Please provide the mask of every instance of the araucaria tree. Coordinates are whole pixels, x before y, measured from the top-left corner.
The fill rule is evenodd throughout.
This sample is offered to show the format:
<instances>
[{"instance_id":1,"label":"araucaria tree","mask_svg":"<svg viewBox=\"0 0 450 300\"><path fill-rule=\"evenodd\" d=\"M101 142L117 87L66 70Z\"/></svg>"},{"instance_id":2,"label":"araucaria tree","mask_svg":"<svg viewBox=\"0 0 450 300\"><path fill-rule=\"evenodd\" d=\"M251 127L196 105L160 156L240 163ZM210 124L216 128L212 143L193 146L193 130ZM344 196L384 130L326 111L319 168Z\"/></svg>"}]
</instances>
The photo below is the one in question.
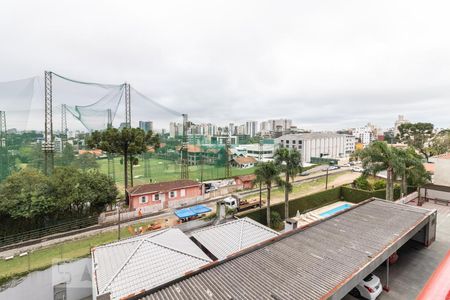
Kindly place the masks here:
<instances>
[{"instance_id":1,"label":"araucaria tree","mask_svg":"<svg viewBox=\"0 0 450 300\"><path fill-rule=\"evenodd\" d=\"M133 161L133 156L146 152L148 146L152 146L155 148L159 148L159 136L154 134L150 131L146 134L142 129L136 128L124 128L121 130L114 128L109 128L103 131L94 131L88 140L88 145L92 148L97 148L107 152L121 155L123 157L124 173L124 184L126 189L129 186L128 181L129 181L128 174L128 167L129 161ZM133 164L131 164L130 168L133 168Z\"/></svg>"},{"instance_id":2,"label":"araucaria tree","mask_svg":"<svg viewBox=\"0 0 450 300\"><path fill-rule=\"evenodd\" d=\"M410 123L402 124L398 127L399 133L397 137L400 141L412 147L418 151L426 158L427 162L429 161L429 157L434 154L433 145L434 139L436 135L434 131L434 125L430 123L422 123Z\"/></svg>"},{"instance_id":3,"label":"araucaria tree","mask_svg":"<svg viewBox=\"0 0 450 300\"><path fill-rule=\"evenodd\" d=\"M389 200L394 200L394 186L395 174L400 174L403 169L403 165L401 160L398 156L395 149L391 147L385 142L378 141L374 141L360 152L359 155L362 161L363 168L365 169L365 173L375 175L382 171L387 171L387 176L386 199Z\"/></svg>"},{"instance_id":4,"label":"araucaria tree","mask_svg":"<svg viewBox=\"0 0 450 300\"><path fill-rule=\"evenodd\" d=\"M280 178L280 170L278 166L273 162L262 162L257 165L255 170L256 180L257 182L261 182L265 184L267 189L267 207L266 212L267 224L270 228L271 224L270 203L271 194L271 190L274 183L280 185L284 185L284 181Z\"/></svg>"},{"instance_id":5,"label":"araucaria tree","mask_svg":"<svg viewBox=\"0 0 450 300\"><path fill-rule=\"evenodd\" d=\"M300 152L295 149L279 148L275 153L274 158L277 165L285 175L285 183L284 187L285 197L285 219L289 219L289 194L292 190L292 185L290 182L291 178L293 180L297 174L301 172L302 167L301 160L301 156Z\"/></svg>"}]
</instances>

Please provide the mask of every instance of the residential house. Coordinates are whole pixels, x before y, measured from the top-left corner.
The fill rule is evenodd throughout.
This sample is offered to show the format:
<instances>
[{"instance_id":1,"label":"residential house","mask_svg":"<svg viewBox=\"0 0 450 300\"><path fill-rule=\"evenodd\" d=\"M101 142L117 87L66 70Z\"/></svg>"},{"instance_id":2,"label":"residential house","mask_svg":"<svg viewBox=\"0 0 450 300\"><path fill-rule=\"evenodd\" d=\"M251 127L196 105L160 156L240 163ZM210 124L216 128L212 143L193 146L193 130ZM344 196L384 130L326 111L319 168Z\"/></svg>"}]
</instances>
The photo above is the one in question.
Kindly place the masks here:
<instances>
[{"instance_id":1,"label":"residential house","mask_svg":"<svg viewBox=\"0 0 450 300\"><path fill-rule=\"evenodd\" d=\"M174 181L146 184L135 186L127 189L127 195L129 202L129 206L131 211L140 209L144 212L153 212L167 208L174 208L197 203L199 201L203 199L203 195L204 193L202 184L192 180L176 180Z\"/></svg>"},{"instance_id":2,"label":"residential house","mask_svg":"<svg viewBox=\"0 0 450 300\"><path fill-rule=\"evenodd\" d=\"M249 168L254 167L257 162L257 161L255 158L251 157L235 157L232 162L232 165L239 168Z\"/></svg>"},{"instance_id":3,"label":"residential house","mask_svg":"<svg viewBox=\"0 0 450 300\"><path fill-rule=\"evenodd\" d=\"M235 176L234 178L237 185L242 185L243 187L243 189L249 189L253 188L254 184L254 180L256 179L256 175L254 174L248 174L250 175L245 175Z\"/></svg>"}]
</instances>

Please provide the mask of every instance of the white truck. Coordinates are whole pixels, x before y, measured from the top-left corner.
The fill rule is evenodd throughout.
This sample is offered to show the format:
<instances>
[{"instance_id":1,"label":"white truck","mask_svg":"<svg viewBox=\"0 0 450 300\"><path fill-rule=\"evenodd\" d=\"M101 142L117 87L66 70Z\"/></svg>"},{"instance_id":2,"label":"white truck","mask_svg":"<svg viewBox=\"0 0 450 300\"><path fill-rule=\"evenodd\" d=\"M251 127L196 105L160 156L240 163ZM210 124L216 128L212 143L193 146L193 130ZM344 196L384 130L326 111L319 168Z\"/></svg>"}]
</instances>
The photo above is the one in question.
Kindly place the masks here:
<instances>
[{"instance_id":1,"label":"white truck","mask_svg":"<svg viewBox=\"0 0 450 300\"><path fill-rule=\"evenodd\" d=\"M237 194L233 194L233 195L226 197L223 201L228 209L236 209L238 212L250 209L257 207L259 207L260 204L258 199L244 200L238 195Z\"/></svg>"}]
</instances>

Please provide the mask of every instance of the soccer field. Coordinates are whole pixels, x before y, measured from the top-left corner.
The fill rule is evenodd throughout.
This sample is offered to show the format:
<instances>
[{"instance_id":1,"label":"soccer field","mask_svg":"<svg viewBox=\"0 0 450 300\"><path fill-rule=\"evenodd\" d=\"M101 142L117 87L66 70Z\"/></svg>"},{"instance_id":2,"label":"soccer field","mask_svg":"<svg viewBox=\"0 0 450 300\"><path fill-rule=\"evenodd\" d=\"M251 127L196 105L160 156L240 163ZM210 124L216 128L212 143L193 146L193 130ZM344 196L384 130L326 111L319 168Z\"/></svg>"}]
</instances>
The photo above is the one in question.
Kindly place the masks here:
<instances>
[{"instance_id":1,"label":"soccer field","mask_svg":"<svg viewBox=\"0 0 450 300\"><path fill-rule=\"evenodd\" d=\"M159 182L180 179L180 164L173 161L154 158L148 159L149 167L149 176L144 178L144 162L140 160L138 165L135 165L133 169L134 185L152 182ZM222 167L210 165L203 165L203 177L202 175L201 166L189 166L189 178L193 180L203 180L203 181L215 179L220 179L225 177L225 167ZM124 177L123 165L119 162L121 158L117 157L114 159L115 179L116 183L120 186L123 185ZM231 176L251 174L254 172L254 168L242 169L231 167ZM108 174L108 162L106 158L97 160L100 166L99 170L103 173Z\"/></svg>"}]
</instances>

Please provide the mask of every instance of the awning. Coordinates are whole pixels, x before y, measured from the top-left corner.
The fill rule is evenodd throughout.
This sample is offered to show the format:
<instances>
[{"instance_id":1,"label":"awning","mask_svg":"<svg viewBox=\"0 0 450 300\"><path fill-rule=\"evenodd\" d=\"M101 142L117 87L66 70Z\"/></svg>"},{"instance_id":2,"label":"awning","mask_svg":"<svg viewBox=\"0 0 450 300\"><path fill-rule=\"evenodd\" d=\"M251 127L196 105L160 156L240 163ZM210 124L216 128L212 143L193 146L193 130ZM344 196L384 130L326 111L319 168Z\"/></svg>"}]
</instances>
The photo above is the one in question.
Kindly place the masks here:
<instances>
[{"instance_id":1,"label":"awning","mask_svg":"<svg viewBox=\"0 0 450 300\"><path fill-rule=\"evenodd\" d=\"M175 211L175 215L179 218L181 219L183 218L187 218L195 216L197 216L200 214L201 214L212 211L211 210L211 209L203 205L197 205L195 206L178 210Z\"/></svg>"}]
</instances>

